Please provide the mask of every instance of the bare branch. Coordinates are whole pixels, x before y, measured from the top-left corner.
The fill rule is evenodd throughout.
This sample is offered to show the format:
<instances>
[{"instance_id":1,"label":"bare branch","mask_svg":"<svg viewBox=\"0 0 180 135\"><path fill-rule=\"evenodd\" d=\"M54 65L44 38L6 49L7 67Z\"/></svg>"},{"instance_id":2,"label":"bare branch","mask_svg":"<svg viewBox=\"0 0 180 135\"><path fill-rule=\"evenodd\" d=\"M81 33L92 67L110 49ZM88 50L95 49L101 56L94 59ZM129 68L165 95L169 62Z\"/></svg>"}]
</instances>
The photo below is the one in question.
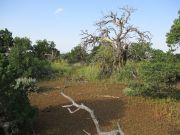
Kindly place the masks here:
<instances>
[{"instance_id":1,"label":"bare branch","mask_svg":"<svg viewBox=\"0 0 180 135\"><path fill-rule=\"evenodd\" d=\"M140 42L138 43L146 42L150 42L151 38L151 36L150 32L144 31L146 32L141 31L136 27L130 24L129 23L130 18L135 9L134 9L127 6L126 7L120 8L120 14L115 13L111 11L106 15L104 15L102 19L98 22L96 24L98 33L97 36L94 34L90 34L86 31L82 32L83 36L84 36L82 39L82 43L84 46L93 45L93 46L101 44L102 45L108 45L112 46L113 50L112 54L113 54L113 63L115 69L119 69L116 67L125 65L127 59L128 45L130 45L132 41L133 42ZM125 48L126 45L126 50Z\"/></svg>"},{"instance_id":2,"label":"bare branch","mask_svg":"<svg viewBox=\"0 0 180 135\"><path fill-rule=\"evenodd\" d=\"M105 132L101 131L98 120L97 119L94 114L93 110L92 110L88 107L82 104L78 104L70 97L66 95L62 92L60 94L71 102L73 103L70 105L65 105L61 107L67 108L70 113L74 113L81 109L87 111L90 115L95 125L98 135L124 135L124 134L120 128L121 127L117 127L120 129L118 130L113 130L109 132ZM72 112L71 107L75 107L78 109L76 109L73 111ZM87 135L91 135L91 134L84 130L83 130Z\"/></svg>"},{"instance_id":3,"label":"bare branch","mask_svg":"<svg viewBox=\"0 0 180 135\"><path fill-rule=\"evenodd\" d=\"M89 45L95 46L95 45L99 43L98 40L99 42L99 37L93 34L90 34L86 29L85 31L81 31L81 35L84 36L80 39L82 39L82 45L86 47Z\"/></svg>"},{"instance_id":4,"label":"bare branch","mask_svg":"<svg viewBox=\"0 0 180 135\"><path fill-rule=\"evenodd\" d=\"M121 19L118 20L120 20L124 23L122 24L127 24L130 19L131 14L136 10L127 6L124 7L119 9L123 11L122 16L121 14Z\"/></svg>"},{"instance_id":5,"label":"bare branch","mask_svg":"<svg viewBox=\"0 0 180 135\"><path fill-rule=\"evenodd\" d=\"M124 134L121 128L120 127L119 123L117 122L118 129L120 133L120 135L124 135Z\"/></svg>"},{"instance_id":6,"label":"bare branch","mask_svg":"<svg viewBox=\"0 0 180 135\"><path fill-rule=\"evenodd\" d=\"M82 131L84 132L88 135L92 135L89 133L85 130Z\"/></svg>"}]
</instances>

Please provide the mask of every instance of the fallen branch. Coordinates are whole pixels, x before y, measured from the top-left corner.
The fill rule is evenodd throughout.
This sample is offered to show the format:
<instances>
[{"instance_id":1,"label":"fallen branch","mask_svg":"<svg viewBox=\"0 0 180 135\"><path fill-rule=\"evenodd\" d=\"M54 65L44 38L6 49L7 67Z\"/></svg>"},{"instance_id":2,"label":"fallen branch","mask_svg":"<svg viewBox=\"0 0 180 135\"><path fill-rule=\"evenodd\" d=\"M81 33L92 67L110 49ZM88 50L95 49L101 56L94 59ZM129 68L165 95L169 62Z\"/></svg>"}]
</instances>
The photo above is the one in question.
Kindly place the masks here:
<instances>
[{"instance_id":1,"label":"fallen branch","mask_svg":"<svg viewBox=\"0 0 180 135\"><path fill-rule=\"evenodd\" d=\"M97 97L98 97L111 98L118 99L120 98L116 96L106 95L97 95Z\"/></svg>"},{"instance_id":2,"label":"fallen branch","mask_svg":"<svg viewBox=\"0 0 180 135\"><path fill-rule=\"evenodd\" d=\"M71 101L72 104L68 105L65 105L61 107L67 108L70 113L74 113L80 110L81 109L87 111L90 115L93 121L96 128L96 130L98 134L99 135L124 135L124 134L121 129L119 125L120 124L117 124L118 128L118 130L113 130L109 132L103 132L100 128L99 122L98 121L94 114L94 111L92 110L88 107L81 103L82 104L77 104L72 98L64 94L63 91L61 91L61 93L60 94L64 97L70 101ZM88 135L92 135L91 134L84 130L82 131L84 132ZM74 110L71 109L71 107L76 107L76 109ZM63 90L67 87L65 87L62 89Z\"/></svg>"}]
</instances>

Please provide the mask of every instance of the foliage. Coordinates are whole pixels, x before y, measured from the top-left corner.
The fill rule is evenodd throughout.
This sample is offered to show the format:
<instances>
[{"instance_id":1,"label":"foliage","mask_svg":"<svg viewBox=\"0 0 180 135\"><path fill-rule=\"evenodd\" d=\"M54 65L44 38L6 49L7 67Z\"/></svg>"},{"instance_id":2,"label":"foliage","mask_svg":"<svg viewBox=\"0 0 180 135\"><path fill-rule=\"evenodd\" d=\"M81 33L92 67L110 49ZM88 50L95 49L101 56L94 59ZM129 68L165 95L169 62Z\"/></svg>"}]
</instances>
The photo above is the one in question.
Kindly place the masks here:
<instances>
[{"instance_id":1,"label":"foliage","mask_svg":"<svg viewBox=\"0 0 180 135\"><path fill-rule=\"evenodd\" d=\"M28 78L31 74L31 71L29 71L29 68L33 65L31 64L33 60L32 52L31 54L30 50L31 46L31 41L27 38L21 38L17 37L15 38L14 39L14 45L11 49L9 53L8 60L9 60L9 64L15 69L16 69L16 70L20 77L21 76L28 76Z\"/></svg>"},{"instance_id":2,"label":"foliage","mask_svg":"<svg viewBox=\"0 0 180 135\"><path fill-rule=\"evenodd\" d=\"M35 85L35 79L29 78L30 77L37 78L37 79L46 77L52 73L50 65L50 62L41 55L44 54L45 50L43 53L37 49L40 46L42 47L47 41L38 41L39 46L34 48L31 44L31 41L27 38L21 38L17 37L13 39L12 37L12 33L6 29L0 31L0 88L1 86L0 93L0 129L4 128L4 130L6 126L6 134L11 135L24 135L31 129L33 121L33 117L35 116L35 109L31 107L28 97L28 93L37 90L37 88ZM50 52L55 56L56 51L54 42L47 43L49 48L44 48ZM41 53L37 54L37 50Z\"/></svg>"},{"instance_id":3,"label":"foliage","mask_svg":"<svg viewBox=\"0 0 180 135\"><path fill-rule=\"evenodd\" d=\"M79 45L75 47L70 51L72 52L66 53L63 57L63 59L67 60L70 64L71 62L71 64L80 62L81 63L85 62L86 60L87 55L88 55L85 49Z\"/></svg>"},{"instance_id":4,"label":"foliage","mask_svg":"<svg viewBox=\"0 0 180 135\"><path fill-rule=\"evenodd\" d=\"M165 62L175 62L179 59L175 59L177 58L174 56L175 55L170 52L165 53L161 50L157 49L153 49L151 52L151 62L162 62L160 61Z\"/></svg>"},{"instance_id":5,"label":"foliage","mask_svg":"<svg viewBox=\"0 0 180 135\"><path fill-rule=\"evenodd\" d=\"M137 75L137 72L138 64L134 62L128 62L126 65L113 73L113 76L115 76L115 79L119 81L125 81L126 82L131 80L136 79Z\"/></svg>"},{"instance_id":6,"label":"foliage","mask_svg":"<svg viewBox=\"0 0 180 135\"><path fill-rule=\"evenodd\" d=\"M129 60L130 59L139 61L150 58L151 56L151 49L152 51L151 47L151 44L149 43L132 43L129 48L128 53Z\"/></svg>"},{"instance_id":7,"label":"foliage","mask_svg":"<svg viewBox=\"0 0 180 135\"><path fill-rule=\"evenodd\" d=\"M36 79L30 78L19 78L15 80L16 82L15 87L14 85L14 89L18 89L22 84L24 90L26 90L26 93L32 92L36 92L38 89L38 87L34 84L36 83Z\"/></svg>"},{"instance_id":8,"label":"foliage","mask_svg":"<svg viewBox=\"0 0 180 135\"><path fill-rule=\"evenodd\" d=\"M145 61L142 63L141 63L138 76L138 80L136 80L132 82L129 83L129 88L133 90L130 91L131 94L137 95L156 96L171 96L173 93L175 89L175 85L177 80L177 78L180 72L180 68L178 64L177 65L173 58L175 58L174 55L167 53L158 53L153 59L149 61ZM125 90L127 94L128 92L130 92ZM164 61L161 60L164 59ZM160 55L161 57L158 56ZM163 55L164 57L161 56Z\"/></svg>"},{"instance_id":9,"label":"foliage","mask_svg":"<svg viewBox=\"0 0 180 135\"><path fill-rule=\"evenodd\" d=\"M53 62L51 64L52 71L54 72L54 77L66 77L71 75L74 70L73 66L68 64L66 61L62 60L61 61Z\"/></svg>"},{"instance_id":10,"label":"foliage","mask_svg":"<svg viewBox=\"0 0 180 135\"><path fill-rule=\"evenodd\" d=\"M177 50L173 48L175 48L180 46L180 11L178 12L179 16L178 18L174 20L173 25L172 25L170 30L166 35L167 39L166 37L166 43L168 44L168 48L169 46L171 51Z\"/></svg>"},{"instance_id":11,"label":"foliage","mask_svg":"<svg viewBox=\"0 0 180 135\"><path fill-rule=\"evenodd\" d=\"M140 84L136 82L135 84L135 82L128 85L130 86L128 87L124 89L123 88L123 93L127 96L135 96L142 95L143 91L144 92L142 88L143 88ZM131 87L133 88L130 88Z\"/></svg>"},{"instance_id":12,"label":"foliage","mask_svg":"<svg viewBox=\"0 0 180 135\"><path fill-rule=\"evenodd\" d=\"M110 46L109 45L105 46L101 45L97 51L96 55L94 57L94 61L98 63L99 63L100 67L100 78L103 78L101 79L105 78L110 77L111 73L112 75L113 69L113 48Z\"/></svg>"},{"instance_id":13,"label":"foliage","mask_svg":"<svg viewBox=\"0 0 180 135\"><path fill-rule=\"evenodd\" d=\"M6 57L1 54L0 71L0 87L1 85L0 94L0 116L1 122L0 120L1 125L8 122L8 133L6 134L13 135L24 135L32 126L33 118L35 114L35 109L30 106L29 101L27 96L28 90L29 90L35 87L31 84L32 80L25 79L30 84L19 82L17 79L17 83L15 80L18 76L17 71L9 65L8 60ZM17 84L18 81L19 83Z\"/></svg>"},{"instance_id":14,"label":"foliage","mask_svg":"<svg viewBox=\"0 0 180 135\"><path fill-rule=\"evenodd\" d=\"M52 69L51 68L51 63L49 61L45 60L41 60L37 58L34 58L32 62L32 65L29 69L29 71L32 71L31 76L29 76L37 79L41 79L50 78L50 77L53 73Z\"/></svg>"},{"instance_id":15,"label":"foliage","mask_svg":"<svg viewBox=\"0 0 180 135\"><path fill-rule=\"evenodd\" d=\"M56 59L56 58L60 57L60 53L55 47L55 43L52 41L48 41L45 39L43 40L39 40L35 43L37 44L33 46L34 50L33 50L36 57L40 59L41 60L51 60L51 61Z\"/></svg>"},{"instance_id":16,"label":"foliage","mask_svg":"<svg viewBox=\"0 0 180 135\"><path fill-rule=\"evenodd\" d=\"M99 48L100 50L101 45L97 46L94 46L90 52L87 57L87 61L85 62L89 63L93 62L96 55L97 55Z\"/></svg>"},{"instance_id":17,"label":"foliage","mask_svg":"<svg viewBox=\"0 0 180 135\"><path fill-rule=\"evenodd\" d=\"M45 59L42 59L34 55L33 48L31 44L31 41L27 38L22 38L16 37L14 40L14 45L11 49L8 56L9 63L16 71L19 76L27 77L31 77L35 78L40 79L40 78L49 77L52 73L50 66L50 62Z\"/></svg>"},{"instance_id":18,"label":"foliage","mask_svg":"<svg viewBox=\"0 0 180 135\"><path fill-rule=\"evenodd\" d=\"M0 30L0 53L6 53L10 50L8 49L13 46L13 42L12 33L6 29L4 30Z\"/></svg>"}]
</instances>

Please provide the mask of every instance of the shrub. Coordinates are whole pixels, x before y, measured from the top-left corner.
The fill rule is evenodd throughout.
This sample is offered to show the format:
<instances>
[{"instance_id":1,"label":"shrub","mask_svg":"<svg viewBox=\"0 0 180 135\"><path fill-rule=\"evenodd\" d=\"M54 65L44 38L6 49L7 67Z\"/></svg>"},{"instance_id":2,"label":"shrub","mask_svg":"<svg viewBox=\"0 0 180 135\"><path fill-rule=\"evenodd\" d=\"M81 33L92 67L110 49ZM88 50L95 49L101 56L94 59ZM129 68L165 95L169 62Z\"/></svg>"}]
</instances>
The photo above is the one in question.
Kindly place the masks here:
<instances>
[{"instance_id":1,"label":"shrub","mask_svg":"<svg viewBox=\"0 0 180 135\"><path fill-rule=\"evenodd\" d=\"M145 88L144 90L144 86L143 83L141 83L137 81L131 81L128 83L128 87L123 90L123 93L128 96L136 96L143 95L146 90Z\"/></svg>"},{"instance_id":2,"label":"shrub","mask_svg":"<svg viewBox=\"0 0 180 135\"><path fill-rule=\"evenodd\" d=\"M51 68L51 63L49 61L45 60L41 60L37 58L34 58L32 62L32 64L28 69L30 72L31 70L31 76L29 76L37 79L50 78L53 73L52 69Z\"/></svg>"},{"instance_id":3,"label":"shrub","mask_svg":"<svg viewBox=\"0 0 180 135\"><path fill-rule=\"evenodd\" d=\"M29 80L25 78L23 79L16 79L20 76L19 75L16 69L10 65L7 57L1 54L0 55L0 105L0 123L1 129L5 127L2 126L6 124L6 125L8 129L6 134L11 135L24 135L31 129L34 115L35 115L35 109L31 107L27 96L28 92L28 90L34 90L34 81L31 79Z\"/></svg>"},{"instance_id":4,"label":"shrub","mask_svg":"<svg viewBox=\"0 0 180 135\"><path fill-rule=\"evenodd\" d=\"M125 82L135 79L137 74L137 67L138 65L132 62L128 62L125 66L119 69L118 71L114 72L114 74L113 74L115 77L117 81L125 81Z\"/></svg>"},{"instance_id":5,"label":"shrub","mask_svg":"<svg viewBox=\"0 0 180 135\"><path fill-rule=\"evenodd\" d=\"M100 45L97 51L97 52L94 57L94 61L96 61L100 66L100 72L99 77L102 79L109 78L113 72L113 49L110 45L104 46L105 45Z\"/></svg>"},{"instance_id":6,"label":"shrub","mask_svg":"<svg viewBox=\"0 0 180 135\"><path fill-rule=\"evenodd\" d=\"M1 123L1 125L4 125L6 123L7 127L6 125L7 130L6 131L8 135L24 135L29 131L31 130L36 110L36 109L31 107L27 94L28 94L29 90L34 90L35 86L32 85L32 81L34 84L34 80L25 78L21 79L17 79L16 82L14 81L7 85L5 83L4 87L0 87L2 88L0 92L1 93L0 98L1 99L0 102L1 113L0 118L4 120L2 121L0 121Z\"/></svg>"},{"instance_id":7,"label":"shrub","mask_svg":"<svg viewBox=\"0 0 180 135\"><path fill-rule=\"evenodd\" d=\"M35 92L39 89L38 88L35 84L36 83L36 79L30 78L19 78L15 80L16 82L15 87L14 85L14 89L18 89L22 84L23 89L28 93L31 92Z\"/></svg>"},{"instance_id":8,"label":"shrub","mask_svg":"<svg viewBox=\"0 0 180 135\"><path fill-rule=\"evenodd\" d=\"M132 91L133 91L135 93L135 96L138 92L138 95L154 96L157 97L157 96L162 97L171 95L175 89L175 86L178 74L179 74L179 66L174 63L174 62L169 59L171 58L166 58L170 60L168 61L160 61L156 60L146 61L142 63L141 64L139 69L138 80L131 82L128 87L133 90L129 91L131 90L125 90L127 94L130 91L132 94Z\"/></svg>"}]
</instances>

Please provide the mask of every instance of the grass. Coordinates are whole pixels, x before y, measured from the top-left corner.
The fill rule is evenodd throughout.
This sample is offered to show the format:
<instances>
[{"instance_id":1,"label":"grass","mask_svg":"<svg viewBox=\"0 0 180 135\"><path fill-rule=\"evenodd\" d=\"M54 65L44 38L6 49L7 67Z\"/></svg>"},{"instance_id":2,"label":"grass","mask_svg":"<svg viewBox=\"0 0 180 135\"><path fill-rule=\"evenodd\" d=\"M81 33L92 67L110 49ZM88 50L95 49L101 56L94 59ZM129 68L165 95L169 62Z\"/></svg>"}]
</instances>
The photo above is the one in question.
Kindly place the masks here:
<instances>
[{"instance_id":1,"label":"grass","mask_svg":"<svg viewBox=\"0 0 180 135\"><path fill-rule=\"evenodd\" d=\"M99 79L100 69L98 65L88 65L90 66L85 66L81 67L78 69L77 70L77 74L76 72L77 76L82 77L90 81L97 81Z\"/></svg>"},{"instance_id":2,"label":"grass","mask_svg":"<svg viewBox=\"0 0 180 135\"><path fill-rule=\"evenodd\" d=\"M53 71L54 72L56 77L60 77L60 78L68 76L71 76L72 75L74 71L73 72L74 68L74 67L70 65L65 61L57 61L59 62L55 62L51 63L51 67Z\"/></svg>"}]
</instances>

